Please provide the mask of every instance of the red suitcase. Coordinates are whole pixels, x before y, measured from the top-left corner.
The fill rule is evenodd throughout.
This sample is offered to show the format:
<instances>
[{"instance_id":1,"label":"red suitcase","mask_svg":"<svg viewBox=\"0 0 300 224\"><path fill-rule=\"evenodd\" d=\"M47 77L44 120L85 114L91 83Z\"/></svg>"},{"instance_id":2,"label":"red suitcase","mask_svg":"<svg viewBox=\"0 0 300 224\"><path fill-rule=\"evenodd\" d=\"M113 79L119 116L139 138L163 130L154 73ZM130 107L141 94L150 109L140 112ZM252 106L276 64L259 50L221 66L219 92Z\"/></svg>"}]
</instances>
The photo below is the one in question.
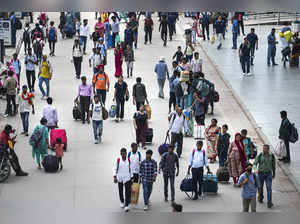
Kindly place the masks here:
<instances>
[{"instance_id":1,"label":"red suitcase","mask_svg":"<svg viewBox=\"0 0 300 224\"><path fill-rule=\"evenodd\" d=\"M65 129L52 129L50 132L50 143L51 147L54 147L56 142L57 137L58 138L61 138L62 142L64 145L64 149L66 152L67 148L67 137Z\"/></svg>"}]
</instances>

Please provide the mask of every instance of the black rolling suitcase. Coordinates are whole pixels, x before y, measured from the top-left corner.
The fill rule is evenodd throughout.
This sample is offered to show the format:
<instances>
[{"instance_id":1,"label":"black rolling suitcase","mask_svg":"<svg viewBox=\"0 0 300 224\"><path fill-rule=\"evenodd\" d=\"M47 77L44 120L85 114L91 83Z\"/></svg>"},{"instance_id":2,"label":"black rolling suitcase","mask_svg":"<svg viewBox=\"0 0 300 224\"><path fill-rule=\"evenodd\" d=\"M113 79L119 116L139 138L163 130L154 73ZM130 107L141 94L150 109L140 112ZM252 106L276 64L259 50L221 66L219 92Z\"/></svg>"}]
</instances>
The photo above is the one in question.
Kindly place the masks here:
<instances>
[{"instance_id":1,"label":"black rolling suitcase","mask_svg":"<svg viewBox=\"0 0 300 224\"><path fill-rule=\"evenodd\" d=\"M152 144L153 136L153 129L152 128L148 128L146 134L146 144Z\"/></svg>"},{"instance_id":2,"label":"black rolling suitcase","mask_svg":"<svg viewBox=\"0 0 300 224\"><path fill-rule=\"evenodd\" d=\"M53 173L58 171L59 167L59 162L57 157L53 155L49 155L45 156L45 157L42 163L42 164L46 173L47 172Z\"/></svg>"},{"instance_id":3,"label":"black rolling suitcase","mask_svg":"<svg viewBox=\"0 0 300 224\"><path fill-rule=\"evenodd\" d=\"M76 103L74 104L76 105L74 105L72 113L73 113L73 118L76 120L80 120L81 118L81 113L79 105Z\"/></svg>"}]
</instances>

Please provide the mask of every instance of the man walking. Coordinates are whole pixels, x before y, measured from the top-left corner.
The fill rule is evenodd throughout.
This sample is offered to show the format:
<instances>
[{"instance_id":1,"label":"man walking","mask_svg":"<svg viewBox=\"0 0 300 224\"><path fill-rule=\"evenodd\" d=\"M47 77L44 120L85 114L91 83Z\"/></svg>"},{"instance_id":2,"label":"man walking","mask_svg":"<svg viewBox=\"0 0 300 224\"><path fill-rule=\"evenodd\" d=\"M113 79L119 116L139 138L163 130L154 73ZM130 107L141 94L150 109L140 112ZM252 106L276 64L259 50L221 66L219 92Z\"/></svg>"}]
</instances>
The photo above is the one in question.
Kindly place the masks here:
<instances>
[{"instance_id":1,"label":"man walking","mask_svg":"<svg viewBox=\"0 0 300 224\"><path fill-rule=\"evenodd\" d=\"M103 127L103 119L102 108L102 104L99 100L99 98L96 94L94 97L94 103L90 105L88 116L88 124L90 120L90 118L92 118L92 122L93 130L94 134L95 144L99 144L100 143L102 139Z\"/></svg>"},{"instance_id":2,"label":"man walking","mask_svg":"<svg viewBox=\"0 0 300 224\"><path fill-rule=\"evenodd\" d=\"M16 79L13 77L14 73L12 70L9 70L8 73L8 78L5 80L4 85L4 89L5 87L7 92L6 95L7 104L6 107L6 111L5 116L9 116L8 115L12 116L16 115L17 111L16 102L16 96L17 92L16 89L18 84L17 83ZM12 110L11 104L13 105L13 109Z\"/></svg>"},{"instance_id":3,"label":"man walking","mask_svg":"<svg viewBox=\"0 0 300 224\"><path fill-rule=\"evenodd\" d=\"M148 44L147 43L149 39L150 45L152 42L152 37L153 25L153 21L151 17L151 15L148 15L145 20L144 25L145 36L145 40L144 44Z\"/></svg>"},{"instance_id":4,"label":"man walking","mask_svg":"<svg viewBox=\"0 0 300 224\"><path fill-rule=\"evenodd\" d=\"M140 176L141 182L143 186L144 202L144 211L147 211L149 208L149 200L152 192L153 184L156 180L157 174L157 162L153 159L151 158L153 153L152 150L147 150L146 153L146 158L141 162L140 171Z\"/></svg>"},{"instance_id":5,"label":"man walking","mask_svg":"<svg viewBox=\"0 0 300 224\"><path fill-rule=\"evenodd\" d=\"M264 145L263 148L263 152L258 155L255 160L254 164L254 170L256 170L258 164L258 175L260 182L260 188L258 200L261 203L263 203L264 196L263 195L264 189L263 191L264 183L265 182L266 182L267 194L267 204L268 208L272 208L273 207L272 198L272 179L275 178L276 163L274 154L270 152L270 146L268 145Z\"/></svg>"},{"instance_id":6,"label":"man walking","mask_svg":"<svg viewBox=\"0 0 300 224\"><path fill-rule=\"evenodd\" d=\"M282 121L280 126L279 133L279 139L283 141L286 149L287 154L285 158L279 159L281 161L286 163L290 163L290 149L289 142L291 130L291 126L292 126L287 116L287 112L285 111L281 111L280 113Z\"/></svg>"},{"instance_id":7,"label":"man walking","mask_svg":"<svg viewBox=\"0 0 300 224\"><path fill-rule=\"evenodd\" d=\"M112 29L112 47L115 48L115 41L117 34L118 36L120 31L119 24L119 20L118 22L116 16L112 16L111 31Z\"/></svg>"},{"instance_id":8,"label":"man walking","mask_svg":"<svg viewBox=\"0 0 300 224\"><path fill-rule=\"evenodd\" d=\"M168 26L168 22L166 16L162 16L162 19L159 26L159 32L161 32L161 38L164 42L163 46L166 46L167 44L167 40Z\"/></svg>"},{"instance_id":9,"label":"man walking","mask_svg":"<svg viewBox=\"0 0 300 224\"><path fill-rule=\"evenodd\" d=\"M215 30L217 38L218 42L219 40L219 44L217 48L218 49L220 49L222 47L222 43L223 35L225 31L225 23L221 16L219 16L215 24Z\"/></svg>"},{"instance_id":10,"label":"man walking","mask_svg":"<svg viewBox=\"0 0 300 224\"><path fill-rule=\"evenodd\" d=\"M200 53L196 52L194 54L194 59L192 59L191 64L193 73L196 74L194 73L198 73L202 72L202 65L203 61L200 57L199 59L199 54Z\"/></svg>"},{"instance_id":11,"label":"man walking","mask_svg":"<svg viewBox=\"0 0 300 224\"><path fill-rule=\"evenodd\" d=\"M133 104L137 106L136 107L137 111L139 111L141 105L144 105L146 100L147 105L149 102L147 98L147 94L145 85L141 83L143 82L142 81L141 77L137 77L139 78L136 78L136 83L133 87L133 95L132 93L133 99Z\"/></svg>"},{"instance_id":12,"label":"man walking","mask_svg":"<svg viewBox=\"0 0 300 224\"><path fill-rule=\"evenodd\" d=\"M40 90L42 93L42 100L48 97L49 97L50 87L50 81L52 77L53 71L53 69L51 63L47 60L47 56L45 55L43 55L42 60L39 67L39 86ZM46 94L43 88L43 84L45 81L46 87Z\"/></svg>"},{"instance_id":13,"label":"man walking","mask_svg":"<svg viewBox=\"0 0 300 224\"><path fill-rule=\"evenodd\" d=\"M82 84L79 85L78 90L78 94L75 101L77 101L79 98L80 106L81 115L82 123L84 124L86 120L86 117L88 117L89 107L92 101L93 95L93 89L91 85L86 83L86 76L82 76L81 78Z\"/></svg>"},{"instance_id":14,"label":"man walking","mask_svg":"<svg viewBox=\"0 0 300 224\"><path fill-rule=\"evenodd\" d=\"M132 176L131 169L131 163L129 159L127 157L127 151L124 147L120 151L120 153L121 157L118 157L114 163L113 174L114 183L118 183L119 194L120 202L121 202L120 207L124 209L125 213L129 211L129 207L131 200L131 180ZM124 199L124 192L123 188L125 187L125 202Z\"/></svg>"},{"instance_id":15,"label":"man walking","mask_svg":"<svg viewBox=\"0 0 300 224\"><path fill-rule=\"evenodd\" d=\"M106 97L107 92L109 91L110 83L108 75L104 72L104 65L100 64L98 67L98 73L94 74L93 79L93 89L94 95L98 95L100 101L105 105Z\"/></svg>"},{"instance_id":16,"label":"man walking","mask_svg":"<svg viewBox=\"0 0 300 224\"><path fill-rule=\"evenodd\" d=\"M249 212L249 207L251 204L251 212L256 212L256 200L257 188L259 188L260 184L259 179L255 173L252 173L252 164L248 163L246 167L246 172L241 175L237 184L238 187L242 187L242 191L241 196L242 194L243 208L243 212Z\"/></svg>"},{"instance_id":17,"label":"man walking","mask_svg":"<svg viewBox=\"0 0 300 224\"><path fill-rule=\"evenodd\" d=\"M32 55L32 49L30 48L28 48L27 53L28 51L28 55L26 55L25 59L26 71L26 75L28 87L30 92L34 92L35 90L35 88L34 87L36 78L35 73L35 66L39 64L38 63L37 59L35 55Z\"/></svg>"},{"instance_id":18,"label":"man walking","mask_svg":"<svg viewBox=\"0 0 300 224\"><path fill-rule=\"evenodd\" d=\"M202 29L203 40L205 41L206 40L205 31L206 31L208 41L209 39L210 41L209 32L209 19L210 13L208 12L204 12L202 13L201 13L200 17L201 21Z\"/></svg>"},{"instance_id":19,"label":"man walking","mask_svg":"<svg viewBox=\"0 0 300 224\"><path fill-rule=\"evenodd\" d=\"M183 137L182 129L184 128L185 132L186 133L188 129L187 124L187 122L184 115L182 111L182 108L178 106L178 108L177 106L174 114L173 112L170 116L170 122L169 129L167 133L169 135L170 132L171 134L171 145L175 145L176 143L178 144L177 149L177 153L179 158L180 158L182 153Z\"/></svg>"},{"instance_id":20,"label":"man walking","mask_svg":"<svg viewBox=\"0 0 300 224\"><path fill-rule=\"evenodd\" d=\"M232 20L232 35L233 45L232 49L237 49L237 39L239 30L239 26L238 21L236 17L233 17Z\"/></svg>"},{"instance_id":21,"label":"man walking","mask_svg":"<svg viewBox=\"0 0 300 224\"><path fill-rule=\"evenodd\" d=\"M23 135L28 136L29 122L29 116L31 108L32 108L32 114L35 114L34 104L33 103L33 99L34 95L32 93L28 93L28 89L26 85L23 85L22 88L22 92L18 97L17 103L17 107L19 110L22 122L23 128L23 132L20 134L25 134Z\"/></svg>"},{"instance_id":22,"label":"man walking","mask_svg":"<svg viewBox=\"0 0 300 224\"><path fill-rule=\"evenodd\" d=\"M13 11L10 15L10 19L11 31L11 44L14 49L16 46L16 31L17 33L16 24L17 20L14 12Z\"/></svg>"},{"instance_id":23,"label":"man walking","mask_svg":"<svg viewBox=\"0 0 300 224\"><path fill-rule=\"evenodd\" d=\"M247 38L244 38L244 43L241 44L239 50L239 55L242 68L243 72L243 75L249 76L251 75L250 70L250 55L251 47L249 43Z\"/></svg>"},{"instance_id":24,"label":"man walking","mask_svg":"<svg viewBox=\"0 0 300 224\"><path fill-rule=\"evenodd\" d=\"M84 18L83 23L80 27L80 45L84 44L83 45L83 53L85 56L86 52L86 48L87 40L90 35L90 29L88 25L88 21L89 20L85 19Z\"/></svg>"},{"instance_id":25,"label":"man walking","mask_svg":"<svg viewBox=\"0 0 300 224\"><path fill-rule=\"evenodd\" d=\"M142 156L140 151L138 151L138 145L136 143L132 143L131 146L132 151L128 153L128 158L130 161L131 167L133 178L133 183L138 183L139 181L140 165L143 160Z\"/></svg>"},{"instance_id":26,"label":"man walking","mask_svg":"<svg viewBox=\"0 0 300 224\"><path fill-rule=\"evenodd\" d=\"M159 88L159 97L163 99L164 99L164 86L166 78L166 76L169 80L169 76L168 67L166 63L165 64L165 59L162 55L162 57L160 57L159 63L157 63L154 70L157 75L158 84Z\"/></svg>"},{"instance_id":27,"label":"man walking","mask_svg":"<svg viewBox=\"0 0 300 224\"><path fill-rule=\"evenodd\" d=\"M250 44L251 48L251 63L252 67L254 64L253 61L254 63L255 50L258 50L258 38L256 34L255 33L255 29L253 28L251 28L251 32L247 35L247 38Z\"/></svg>"},{"instance_id":28,"label":"man walking","mask_svg":"<svg viewBox=\"0 0 300 224\"><path fill-rule=\"evenodd\" d=\"M124 120L124 114L125 98L129 97L128 86L126 82L124 82L123 77L122 75L121 75L118 80L115 84L114 88L115 88L113 101L116 101L116 118L115 120L116 122L122 121Z\"/></svg>"},{"instance_id":29,"label":"man walking","mask_svg":"<svg viewBox=\"0 0 300 224\"><path fill-rule=\"evenodd\" d=\"M203 148L203 141L197 141L197 149L193 149L190 155L189 162L188 170L188 174L190 174L190 169L192 172L192 178L193 182L194 196L193 200L198 200L198 197L202 198L202 184L204 168L206 166L208 173L210 173L210 169L208 165L208 158L206 153Z\"/></svg>"},{"instance_id":30,"label":"man walking","mask_svg":"<svg viewBox=\"0 0 300 224\"><path fill-rule=\"evenodd\" d=\"M275 34L276 30L277 29L273 28L272 27L271 34L269 34L267 40L268 40L268 44L267 61L267 65L270 66L271 64L270 60L271 62L272 60L272 65L275 66L279 64L276 64L275 60L276 52L276 44L278 44L278 41L276 41L276 37Z\"/></svg>"},{"instance_id":31,"label":"man walking","mask_svg":"<svg viewBox=\"0 0 300 224\"><path fill-rule=\"evenodd\" d=\"M171 144L168 148L168 152L164 153L160 162L159 170L159 174L161 170L163 171L164 185L164 190L165 202L168 202L168 183L170 179L171 195L171 201L174 202L175 198L175 187L174 189L175 175L177 177L179 173L179 161L178 157L176 153L174 153L174 146L172 145Z\"/></svg>"},{"instance_id":32,"label":"man walking","mask_svg":"<svg viewBox=\"0 0 300 224\"><path fill-rule=\"evenodd\" d=\"M46 119L47 121L47 126L49 130L53 129L58 127L58 117L56 108L52 105L53 101L51 97L48 97L47 100L47 105L43 108L42 117Z\"/></svg>"}]
</instances>

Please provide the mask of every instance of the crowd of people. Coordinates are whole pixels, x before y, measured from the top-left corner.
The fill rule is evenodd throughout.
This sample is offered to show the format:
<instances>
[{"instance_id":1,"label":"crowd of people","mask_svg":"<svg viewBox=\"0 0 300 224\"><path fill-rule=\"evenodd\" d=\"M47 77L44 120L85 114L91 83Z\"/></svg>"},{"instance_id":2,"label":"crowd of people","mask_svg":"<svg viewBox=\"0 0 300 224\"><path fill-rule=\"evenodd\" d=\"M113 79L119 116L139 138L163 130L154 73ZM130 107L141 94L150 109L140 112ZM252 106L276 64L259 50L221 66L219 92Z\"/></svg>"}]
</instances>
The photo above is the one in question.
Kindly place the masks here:
<instances>
[{"instance_id":1,"label":"crowd of people","mask_svg":"<svg viewBox=\"0 0 300 224\"><path fill-rule=\"evenodd\" d=\"M196 48L197 38L201 24L203 40L213 38L209 31L209 24L213 23L215 36L219 42L218 49L222 48L222 41L225 35L228 24L227 15L204 12L193 15L192 39L187 41L185 47L179 46L172 58L172 65L169 70L165 57L161 56L159 60L153 69L157 76L158 90L158 98L165 98L164 87L167 79L169 83L169 96L168 115L169 125L167 134L171 139L168 151L162 155L159 163L152 158L154 152L146 146L149 113L148 115L144 106L149 104L146 87L141 77L136 77L136 82L133 87L133 92L129 94L128 85L123 79L133 77L134 51L138 46L139 18L144 13L144 44L152 43L153 20L151 12L139 13L131 12L125 17L127 21L123 41L120 37L120 21L123 15L116 13L102 13L94 27L94 32L90 31L89 20L83 19L82 25L77 18L75 24L76 34L72 51L72 60L75 70L75 77L81 80L75 101L80 103L81 120L83 124L92 122L95 144L101 143L103 130L104 112L107 94L111 94L116 108L115 122L120 122L124 120L124 105L132 95L132 104L136 106L136 111L133 115L133 125L136 131L136 142L132 143L130 153L126 148L122 148L113 165L113 180L118 186L121 206L126 212L130 210L132 183L141 183L143 187L144 205L144 211L148 210L151 205L150 199L154 183L159 173L163 172L164 184L164 201L169 202L168 186L170 181L172 207L177 211L182 211L182 206L175 203L175 177L179 176L180 159L183 151L184 137L193 136L194 121L197 125L205 127L205 117L214 115L214 105L218 100L218 93L215 88L215 84L206 78L203 72L203 62ZM252 212L256 212L256 196L259 191L259 202L263 202L263 186L266 181L267 191L268 208L272 208L272 180L275 176L276 162L269 145L263 145L263 153L258 153L253 141L247 135L247 130L243 129L240 133L236 133L232 141L227 123L219 126L217 119L212 118L210 124L206 125L204 138L207 144L206 150L202 139L196 142L195 149L191 150L187 170L192 173L194 194L193 201L203 197L202 182L205 166L210 174L209 161L212 165L218 160L220 168L227 166L235 186L242 186L243 209L246 213L251 205ZM61 139L57 139L54 149L49 143L49 131L58 127L58 116L56 108L52 105L53 101L50 91L50 83L53 72L53 65L43 51L44 44L48 39L50 52L50 56L55 56L55 44L58 38L54 22L50 20L50 26L45 26L48 20L47 16L46 19L40 19L33 30L26 24L23 36L27 85L23 85L19 94L20 85L21 63L16 54L8 65L8 79L4 82L7 89L7 104L6 115L14 116L20 111L23 128L22 134L29 137L29 112L35 113L34 101L35 87L35 67L39 66L38 78L42 99L47 99L47 104L43 109L42 118L39 125L35 127L33 134L38 128L42 134L40 143L37 147L32 143L32 154L36 161L39 169L43 168L41 162L48 153L48 148L52 148L60 160L60 169L62 169L63 145ZM239 48L243 72L249 74L249 64L253 64L254 52L258 47L258 38L253 28ZM176 33L176 22L179 18L178 13L159 13L160 20L159 31L165 47L169 36L170 42ZM92 53L88 59L93 75L92 83L87 83L87 76L81 76L81 65L88 51L87 44L90 37L94 43ZM287 119L287 114L284 110L281 114L283 121L280 130L280 137L284 142L288 152L284 162L290 162L289 145L289 130L291 125ZM244 35L243 13L236 13L233 18L233 49L237 49L236 38L239 33ZM4 149L9 148L8 141L13 140L9 135L15 132L11 125L7 125L1 134L0 141ZM111 86L111 77L105 70L107 63L112 61L116 64L114 75L117 79L114 85L114 90L110 92ZM15 169L18 176L28 175L20 168L16 153L11 149L10 151L18 165ZM110 48L114 50L114 60L108 57L107 52ZM40 44L40 48L32 53L31 44ZM127 71L123 72L122 65L125 59ZM252 165L259 175L252 172ZM145 151L145 158L141 155L141 150ZM43 83L46 83L46 93L43 87ZM254 159L254 164L250 163L250 159ZM271 44L272 38L268 37ZM270 57L275 66L274 60Z\"/></svg>"}]
</instances>

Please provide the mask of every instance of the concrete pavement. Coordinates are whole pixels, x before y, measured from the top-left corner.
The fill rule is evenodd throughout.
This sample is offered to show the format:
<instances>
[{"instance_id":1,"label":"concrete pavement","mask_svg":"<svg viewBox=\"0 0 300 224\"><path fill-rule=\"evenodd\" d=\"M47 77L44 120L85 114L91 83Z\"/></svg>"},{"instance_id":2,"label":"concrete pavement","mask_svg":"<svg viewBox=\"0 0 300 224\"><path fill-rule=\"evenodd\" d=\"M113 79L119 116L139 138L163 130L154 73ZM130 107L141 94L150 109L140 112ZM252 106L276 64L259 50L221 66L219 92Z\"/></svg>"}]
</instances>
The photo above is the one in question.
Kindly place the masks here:
<instances>
[{"instance_id":1,"label":"concrete pavement","mask_svg":"<svg viewBox=\"0 0 300 224\"><path fill-rule=\"evenodd\" d=\"M21 209L29 212L23 215L25 220L30 219L33 214L29 211L43 212L49 209L54 212L58 210L71 209L75 212L95 209L101 212L120 212L117 186L112 183L112 168L114 159L118 156L121 147L129 148L131 142L135 141L135 135L132 123L132 117L135 109L130 100L125 107L125 122L117 124L111 120L104 121L104 127L103 144L93 145L92 127L73 121L72 114L73 101L76 96L79 81L75 79L74 68L70 61L71 51L73 40L60 40L57 44L56 56L49 58L54 66L54 73L50 91L59 114L59 126L66 129L68 134L69 148L63 159L64 169L61 173L47 174L37 169L36 165L31 156L31 151L27 138L19 135L16 149L23 168L30 173L29 177L19 178L12 175L6 183L0 185L0 211L1 217L12 217L14 211ZM159 163L158 146L163 142L168 125L167 119L168 105L167 99L163 100L157 97L158 89L154 72L154 65L162 55L166 57L168 65L171 65L171 58L178 45L184 46L182 26L177 26L177 34L173 42L168 42L168 46L164 48L158 32L157 17L154 17L155 23L152 45L143 45L143 29L140 25L139 48L135 51L136 61L134 67L134 77L141 76L146 85L153 113L150 125L154 130L154 136L153 145L149 146L154 152L154 157ZM233 188L232 184L226 185L219 184L219 193L215 195L206 195L203 201L190 201L183 192L179 191L179 184L186 174L188 156L194 146L195 142L192 138L185 138L182 158L180 162L180 174L176 181L176 201L184 205L184 211L191 212L241 212L241 206L240 189ZM243 128L248 129L250 135L259 147L262 144L253 126L246 117L236 100L232 96L232 92L217 74L216 68L201 50L200 54L204 60L204 71L207 77L215 83L221 97L220 103L216 105L215 116L218 120L220 125L227 123L232 136ZM292 212L300 209L299 197L294 187L279 169L273 186L274 208L270 210L266 208L266 204L258 205L257 211L272 212ZM170 205L163 201L163 183L162 176L158 176L158 180L154 185L153 193L151 198L152 204L151 213L170 211ZM30 131L40 121L42 108L47 103L40 100L41 93L37 90L35 99L36 115L30 115ZM113 53L110 49L106 71L111 79L111 88L115 82ZM84 56L82 75L87 75L90 81L92 77L91 69L88 65L88 56ZM20 117L1 120L1 126L6 123L13 123L21 133ZM88 18L94 24L94 13L83 13L82 18ZM131 93L135 78L125 79ZM143 212L142 193L138 208L131 211L138 212ZM58 13L49 13L49 17L58 23ZM112 105L112 87L107 100L107 106ZM92 41L88 40L89 54L92 46ZM210 167L216 172L217 163ZM168 95L168 86L166 82L165 94ZM207 117L206 123L207 125L212 117ZM24 72L21 77L24 83ZM47 45L45 53L49 53Z\"/></svg>"}]
</instances>

